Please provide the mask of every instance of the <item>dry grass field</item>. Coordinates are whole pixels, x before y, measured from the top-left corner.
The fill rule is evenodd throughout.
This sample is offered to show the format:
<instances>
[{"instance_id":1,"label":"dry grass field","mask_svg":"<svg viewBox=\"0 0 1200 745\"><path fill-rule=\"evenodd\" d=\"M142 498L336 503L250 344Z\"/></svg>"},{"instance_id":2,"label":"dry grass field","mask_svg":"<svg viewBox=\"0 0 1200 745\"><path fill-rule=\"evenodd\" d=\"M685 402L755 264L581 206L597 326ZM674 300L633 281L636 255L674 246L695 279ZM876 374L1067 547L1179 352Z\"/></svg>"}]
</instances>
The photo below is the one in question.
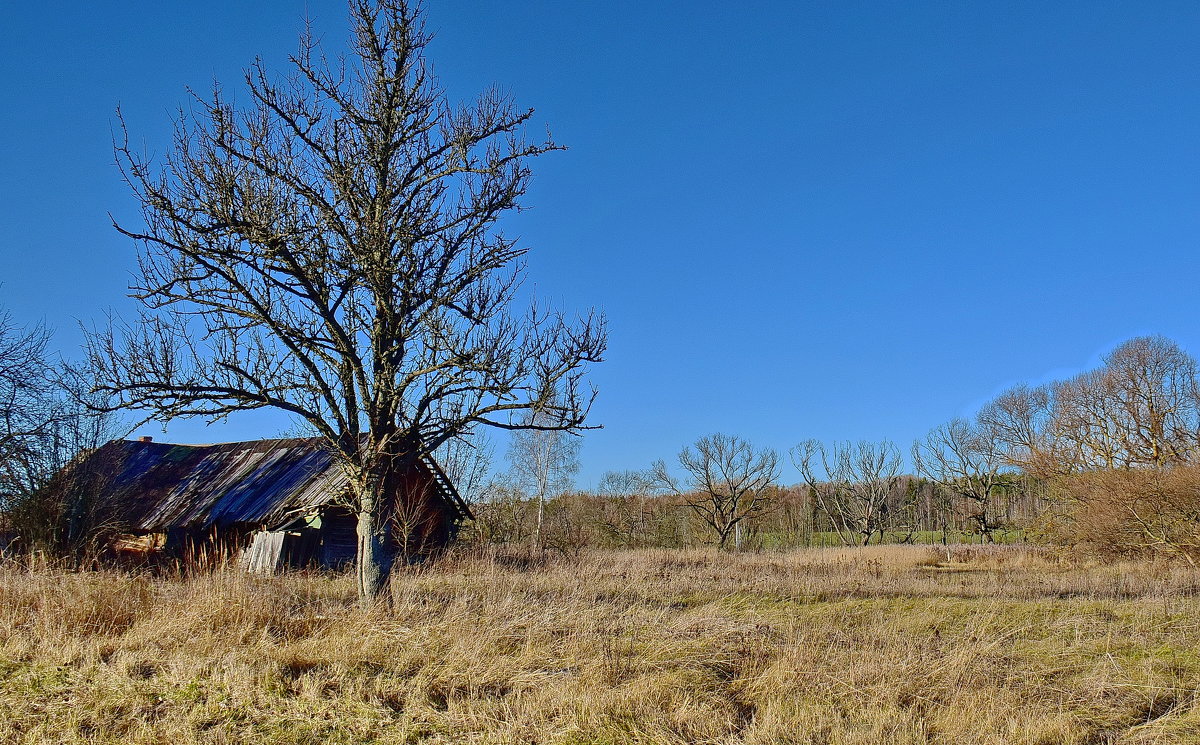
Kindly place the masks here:
<instances>
[{"instance_id":1,"label":"dry grass field","mask_svg":"<svg viewBox=\"0 0 1200 745\"><path fill-rule=\"evenodd\" d=\"M368 613L356 609L351 578L300 576L253 578L231 572L180 580L116 573L73 573L8 565L0 570L0 742L7 743L714 743L955 743L1200 743L1200 571L1150 564L1088 566L1017 548L959 547L951 557L927 547L874 547L741 555L674 551L610 552L534 566L494 557L458 557L395 577L393 607Z\"/></svg>"}]
</instances>

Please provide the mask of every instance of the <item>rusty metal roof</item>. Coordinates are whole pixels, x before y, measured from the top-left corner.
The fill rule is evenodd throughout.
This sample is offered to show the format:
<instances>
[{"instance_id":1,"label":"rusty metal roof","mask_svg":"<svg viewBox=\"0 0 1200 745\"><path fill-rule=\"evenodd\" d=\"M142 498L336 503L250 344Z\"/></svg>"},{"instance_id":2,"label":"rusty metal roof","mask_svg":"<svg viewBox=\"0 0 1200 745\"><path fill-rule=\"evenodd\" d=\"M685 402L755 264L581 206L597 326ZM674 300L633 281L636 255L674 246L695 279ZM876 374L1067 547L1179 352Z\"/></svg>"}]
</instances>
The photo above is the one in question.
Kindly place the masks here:
<instances>
[{"instance_id":1,"label":"rusty metal roof","mask_svg":"<svg viewBox=\"0 0 1200 745\"><path fill-rule=\"evenodd\" d=\"M344 495L349 482L319 438L299 438L205 445L181 445L144 441L114 440L99 449L80 464L92 474L91 496L102 504L107 517L138 531L161 532L177 528L204 529L242 523L277 527ZM460 516L470 516L469 510L432 460L420 463L441 499Z\"/></svg>"}]
</instances>

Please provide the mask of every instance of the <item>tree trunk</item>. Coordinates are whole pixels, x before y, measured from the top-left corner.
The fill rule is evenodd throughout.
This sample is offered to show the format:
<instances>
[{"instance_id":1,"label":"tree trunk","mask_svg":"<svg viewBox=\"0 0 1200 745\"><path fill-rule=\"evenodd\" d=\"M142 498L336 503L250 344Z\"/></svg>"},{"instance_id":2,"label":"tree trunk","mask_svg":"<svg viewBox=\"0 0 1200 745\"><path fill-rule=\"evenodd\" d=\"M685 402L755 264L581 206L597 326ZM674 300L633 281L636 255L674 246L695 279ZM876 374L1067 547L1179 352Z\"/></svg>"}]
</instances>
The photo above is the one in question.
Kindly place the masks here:
<instances>
[{"instance_id":1,"label":"tree trunk","mask_svg":"<svg viewBox=\"0 0 1200 745\"><path fill-rule=\"evenodd\" d=\"M544 491L539 491L537 507L535 532L534 543L535 550L540 553L543 547L543 526L545 503L545 495Z\"/></svg>"},{"instance_id":2,"label":"tree trunk","mask_svg":"<svg viewBox=\"0 0 1200 745\"><path fill-rule=\"evenodd\" d=\"M356 563L360 606L368 609L386 595L395 553L388 535L388 526L380 513L384 501L380 492L380 481L375 481L365 489L359 504L357 531L358 542Z\"/></svg>"},{"instance_id":3,"label":"tree trunk","mask_svg":"<svg viewBox=\"0 0 1200 745\"><path fill-rule=\"evenodd\" d=\"M727 550L729 539L732 534L732 527L727 524L720 526L714 522L709 524L716 531L718 540L718 550L723 551Z\"/></svg>"}]
</instances>

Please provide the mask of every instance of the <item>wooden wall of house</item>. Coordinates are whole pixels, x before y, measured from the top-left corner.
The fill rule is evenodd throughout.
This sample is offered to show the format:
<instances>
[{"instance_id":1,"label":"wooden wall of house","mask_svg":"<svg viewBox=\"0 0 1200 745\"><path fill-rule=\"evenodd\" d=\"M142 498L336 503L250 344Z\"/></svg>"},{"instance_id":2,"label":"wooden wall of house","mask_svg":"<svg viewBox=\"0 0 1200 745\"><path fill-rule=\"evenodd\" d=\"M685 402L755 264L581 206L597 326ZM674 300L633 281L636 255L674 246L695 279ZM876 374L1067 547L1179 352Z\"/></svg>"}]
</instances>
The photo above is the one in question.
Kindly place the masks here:
<instances>
[{"instance_id":1,"label":"wooden wall of house","mask_svg":"<svg viewBox=\"0 0 1200 745\"><path fill-rule=\"evenodd\" d=\"M414 469L397 479L396 486L388 491L393 500L389 509L392 536L400 561L419 562L445 549L454 536L455 523L450 509L439 496L432 476L423 470Z\"/></svg>"},{"instance_id":2,"label":"wooden wall of house","mask_svg":"<svg viewBox=\"0 0 1200 745\"><path fill-rule=\"evenodd\" d=\"M317 552L317 563L322 569L333 570L342 570L354 565L357 555L357 519L346 507L331 507L323 511L320 532L320 546Z\"/></svg>"},{"instance_id":3,"label":"wooden wall of house","mask_svg":"<svg viewBox=\"0 0 1200 745\"><path fill-rule=\"evenodd\" d=\"M163 547L167 556L179 562L183 568L203 570L217 568L235 563L250 540L249 530L233 528L221 529L214 527L206 531L178 529L166 532L166 541Z\"/></svg>"},{"instance_id":4,"label":"wooden wall of house","mask_svg":"<svg viewBox=\"0 0 1200 745\"><path fill-rule=\"evenodd\" d=\"M401 562L419 562L444 549L454 537L456 525L451 511L437 494L431 475L415 470L404 477L398 478L395 486L386 491L392 499L384 508L393 547ZM340 570L352 567L357 557L357 517L349 508L330 506L321 511L320 546L317 550L316 564L322 569Z\"/></svg>"}]
</instances>

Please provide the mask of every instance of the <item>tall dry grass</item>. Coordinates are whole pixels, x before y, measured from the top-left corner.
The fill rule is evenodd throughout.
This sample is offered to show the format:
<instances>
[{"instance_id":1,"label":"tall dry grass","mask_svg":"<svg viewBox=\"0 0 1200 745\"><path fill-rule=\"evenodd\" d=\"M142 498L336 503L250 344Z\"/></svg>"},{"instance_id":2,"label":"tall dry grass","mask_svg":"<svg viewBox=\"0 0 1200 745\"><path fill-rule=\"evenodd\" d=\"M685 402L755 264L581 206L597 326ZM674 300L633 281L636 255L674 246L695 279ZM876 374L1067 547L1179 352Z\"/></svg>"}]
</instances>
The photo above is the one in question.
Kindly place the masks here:
<instances>
[{"instance_id":1,"label":"tall dry grass","mask_svg":"<svg viewBox=\"0 0 1200 745\"><path fill-rule=\"evenodd\" d=\"M1195 694L1200 675L1200 572L1167 564L1080 565L1050 553L998 547L960 547L949 554L912 546L739 555L699 551L635 551L586 554L579 562L529 562L503 556L460 556L395 577L390 610L358 611L350 578L315 576L251 577L232 572L176 580L111 572L75 573L10 565L0 568L0 743L350 743L369 742L574 743L1177 743L1200 742L1200 715Z\"/></svg>"}]
</instances>

